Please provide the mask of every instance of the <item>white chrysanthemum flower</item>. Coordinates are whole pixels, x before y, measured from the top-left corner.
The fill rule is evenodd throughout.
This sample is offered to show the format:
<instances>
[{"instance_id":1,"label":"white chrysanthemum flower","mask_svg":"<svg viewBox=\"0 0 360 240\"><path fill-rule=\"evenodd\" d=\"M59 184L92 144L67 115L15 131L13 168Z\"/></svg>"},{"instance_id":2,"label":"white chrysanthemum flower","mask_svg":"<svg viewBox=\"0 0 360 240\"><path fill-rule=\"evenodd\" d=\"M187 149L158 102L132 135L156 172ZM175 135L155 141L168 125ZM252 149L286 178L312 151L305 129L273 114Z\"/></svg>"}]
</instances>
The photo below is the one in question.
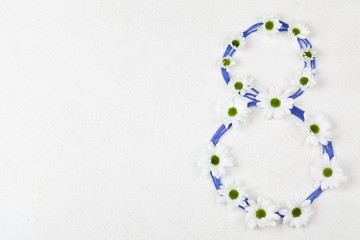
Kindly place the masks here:
<instances>
[{"instance_id":1,"label":"white chrysanthemum flower","mask_svg":"<svg viewBox=\"0 0 360 240\"><path fill-rule=\"evenodd\" d=\"M280 93L279 89L276 87L271 87L268 92L261 92L255 97L259 101L256 105L263 109L262 112L266 119L269 119L273 117L275 118L279 118L286 114L290 114L291 113L290 109L292 109L294 100L295 99L289 98L289 92L287 91L283 93Z\"/></svg>"},{"instance_id":2,"label":"white chrysanthemum flower","mask_svg":"<svg viewBox=\"0 0 360 240\"><path fill-rule=\"evenodd\" d=\"M239 181L235 181L235 182L231 184L221 185L219 191L218 189L218 193L222 196L219 197L219 201L222 202L226 202L229 208L232 208L240 206L244 207L248 204L244 201L246 199L247 195L244 188L240 187Z\"/></svg>"},{"instance_id":3,"label":"white chrysanthemum flower","mask_svg":"<svg viewBox=\"0 0 360 240\"><path fill-rule=\"evenodd\" d=\"M313 213L313 211L311 208L311 203L310 199L305 201L301 200L299 201L287 201L286 205L288 209L283 209L278 212L283 215L284 215L283 222L284 224L288 224L290 227L294 227L299 228L304 226L308 223L310 218Z\"/></svg>"},{"instance_id":4,"label":"white chrysanthemum flower","mask_svg":"<svg viewBox=\"0 0 360 240\"><path fill-rule=\"evenodd\" d=\"M258 226L262 228L270 226L275 226L277 222L275 221L280 220L280 216L279 215L275 213L278 209L279 207L274 204L271 200L266 199L261 196L259 196L257 202L253 200L248 200L249 206L244 209L247 211L246 219L248 227L252 229L256 226Z\"/></svg>"},{"instance_id":5,"label":"white chrysanthemum flower","mask_svg":"<svg viewBox=\"0 0 360 240\"><path fill-rule=\"evenodd\" d=\"M303 39L307 38L310 32L306 26L305 26L301 23L290 23L289 25L288 32L290 35L298 38Z\"/></svg>"},{"instance_id":6,"label":"white chrysanthemum flower","mask_svg":"<svg viewBox=\"0 0 360 240\"><path fill-rule=\"evenodd\" d=\"M320 185L322 190L328 189L337 188L341 182L346 180L347 178L340 167L342 163L335 158L337 157L333 157L330 161L329 155L325 153L322 157L317 159L311 169L312 174L312 178L316 181L315 185L316 187Z\"/></svg>"},{"instance_id":7,"label":"white chrysanthemum flower","mask_svg":"<svg viewBox=\"0 0 360 240\"><path fill-rule=\"evenodd\" d=\"M230 36L229 41L229 45L234 49L243 48L246 42L244 36L243 38L243 33L240 34L236 35L234 35Z\"/></svg>"},{"instance_id":8,"label":"white chrysanthemum flower","mask_svg":"<svg viewBox=\"0 0 360 240\"><path fill-rule=\"evenodd\" d=\"M228 84L228 86L231 90L237 94L245 95L245 94L251 90L251 86L250 86L253 81L253 79L248 77L247 76L246 74L242 74L240 75L235 75L235 76L230 78L230 80Z\"/></svg>"},{"instance_id":9,"label":"white chrysanthemum flower","mask_svg":"<svg viewBox=\"0 0 360 240\"><path fill-rule=\"evenodd\" d=\"M318 112L309 111L311 112L305 112L304 115L304 122L298 122L297 124L301 129L307 136L305 143L307 145L311 144L316 146L319 142L320 143L326 146L331 137L329 130L331 126L330 122L320 113Z\"/></svg>"},{"instance_id":10,"label":"white chrysanthemum flower","mask_svg":"<svg viewBox=\"0 0 360 240\"><path fill-rule=\"evenodd\" d=\"M227 127L231 124L236 130L239 126L239 122L246 122L248 119L248 114L251 110L247 107L247 102L239 96L235 96L232 98L227 99L224 101L218 103L216 110L218 114L218 115L222 120L223 124Z\"/></svg>"},{"instance_id":11,"label":"white chrysanthemum flower","mask_svg":"<svg viewBox=\"0 0 360 240\"><path fill-rule=\"evenodd\" d=\"M314 58L316 55L316 53L314 49L309 47L304 47L306 48L301 49L301 55L304 60L304 61L309 62L314 59Z\"/></svg>"},{"instance_id":12,"label":"white chrysanthemum flower","mask_svg":"<svg viewBox=\"0 0 360 240\"><path fill-rule=\"evenodd\" d=\"M315 74L315 68L313 71L310 66L303 69L303 70L296 73L294 78L291 79L291 84L294 86L301 88L301 90L305 91L308 88L313 88L316 84L317 81L314 74Z\"/></svg>"},{"instance_id":13,"label":"white chrysanthemum flower","mask_svg":"<svg viewBox=\"0 0 360 240\"><path fill-rule=\"evenodd\" d=\"M278 31L281 27L282 26L278 18L279 17L273 16L275 15L271 15L263 18L262 21L263 23L259 29L259 31L267 33L271 33L272 34L278 32Z\"/></svg>"},{"instance_id":14,"label":"white chrysanthemum flower","mask_svg":"<svg viewBox=\"0 0 360 240\"><path fill-rule=\"evenodd\" d=\"M233 158L229 156L228 155L228 151L226 147L220 143L220 142L215 145L211 142L202 151L198 165L199 166L203 168L203 174L209 174L211 170L213 176L219 178L227 173L226 172L225 167L232 166L233 166Z\"/></svg>"},{"instance_id":15,"label":"white chrysanthemum flower","mask_svg":"<svg viewBox=\"0 0 360 240\"><path fill-rule=\"evenodd\" d=\"M231 58L233 57L227 56L225 57L223 57L221 61L219 63L221 68L223 68L228 72L230 72L230 66L234 65L235 63L235 61Z\"/></svg>"}]
</instances>

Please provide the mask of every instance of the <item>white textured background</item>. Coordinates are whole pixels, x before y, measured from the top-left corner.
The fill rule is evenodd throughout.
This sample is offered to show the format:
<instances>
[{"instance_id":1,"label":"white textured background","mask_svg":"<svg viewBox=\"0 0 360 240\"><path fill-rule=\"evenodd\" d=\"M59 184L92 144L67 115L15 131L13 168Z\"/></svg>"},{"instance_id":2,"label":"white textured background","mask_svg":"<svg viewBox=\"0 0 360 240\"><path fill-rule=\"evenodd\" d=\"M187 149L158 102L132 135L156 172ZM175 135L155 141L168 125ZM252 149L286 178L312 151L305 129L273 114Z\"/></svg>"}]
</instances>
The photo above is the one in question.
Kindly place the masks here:
<instances>
[{"instance_id":1,"label":"white textured background","mask_svg":"<svg viewBox=\"0 0 360 240\"><path fill-rule=\"evenodd\" d=\"M360 178L359 142L360 102L359 54L360 26L359 20L360 2L356 0L341 1L331 0L250 0L232 1L226 0L136 1L130 0L28 1L0 0L0 240L142 239L356 239L360 233ZM350 180L339 189L323 193L314 203L315 215L308 226L300 231L285 226L260 230L249 230L244 227L245 214L241 209L231 210L215 201L217 196L209 177L200 175L196 155L207 143L219 125L215 118L214 103L225 97L227 92L217 64L226 46L226 39L230 34L241 32L258 21L259 17L271 13L279 14L285 22L302 21L311 29L310 40L318 52L317 60L319 85L296 100L296 105L306 110L321 110L332 122L335 153L343 162L343 167ZM243 181L252 196L261 194L280 203L298 196L307 195L313 188L308 167L320 153L322 149L303 146L304 138L294 125L296 118L292 115L279 120L265 121L256 108L251 115L251 121L238 131L230 131L222 138L237 158L236 165L229 174L228 179L237 178ZM284 33L273 39L255 33L248 38L246 49L235 57L238 64L233 70L247 72L256 79L255 87L262 91L274 83L284 90L289 86L289 77L302 66L296 43Z\"/></svg>"}]
</instances>

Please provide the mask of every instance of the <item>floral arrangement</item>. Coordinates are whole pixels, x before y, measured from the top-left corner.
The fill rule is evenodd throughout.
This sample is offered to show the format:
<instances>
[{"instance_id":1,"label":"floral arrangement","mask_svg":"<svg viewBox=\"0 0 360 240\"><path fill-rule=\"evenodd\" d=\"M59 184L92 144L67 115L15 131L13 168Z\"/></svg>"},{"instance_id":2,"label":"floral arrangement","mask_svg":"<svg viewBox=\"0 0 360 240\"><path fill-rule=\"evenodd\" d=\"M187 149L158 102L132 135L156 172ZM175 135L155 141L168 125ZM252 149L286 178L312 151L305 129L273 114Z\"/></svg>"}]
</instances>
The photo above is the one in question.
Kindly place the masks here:
<instances>
[{"instance_id":1,"label":"floral arrangement","mask_svg":"<svg viewBox=\"0 0 360 240\"><path fill-rule=\"evenodd\" d=\"M271 15L263 19L242 33L230 37L225 53L219 63L222 75L231 93L231 97L219 103L216 110L222 120L222 124L212 138L210 143L202 151L198 164L202 169L204 174L209 174L219 195L219 201L227 204L231 208L238 207L246 211L246 220L248 228L274 226L281 221L289 226L299 228L304 226L308 223L313 212L311 204L324 190L338 187L341 182L347 180L341 168L341 164L334 155L330 131L331 123L319 112L304 111L294 105L295 100L310 88L314 87L317 81L315 75L316 66L315 61L316 53L307 37L310 33L307 27L300 23L293 23L287 24L275 16ZM232 127L238 128L248 120L248 116L254 106L261 108L263 116L267 119L280 118L291 113L298 118L297 124L306 137L305 144L322 145L322 153L311 168L312 177L314 181L315 190L305 198L287 202L285 206L281 207L272 201L261 196L255 198L247 194L244 187L237 181L231 184L222 184L221 179L226 173L226 169L233 166L234 159L228 153L227 149L220 141L221 136ZM275 87L271 87L268 91L257 91L253 86L253 79L246 74L236 75L229 75L230 67L235 64L233 57L234 53L244 47L247 37L254 32L261 32L265 34L276 34L280 32L287 32L289 36L297 40L300 47L299 55L304 61L304 66L301 71L297 72L290 81L293 88L284 92Z\"/></svg>"}]
</instances>

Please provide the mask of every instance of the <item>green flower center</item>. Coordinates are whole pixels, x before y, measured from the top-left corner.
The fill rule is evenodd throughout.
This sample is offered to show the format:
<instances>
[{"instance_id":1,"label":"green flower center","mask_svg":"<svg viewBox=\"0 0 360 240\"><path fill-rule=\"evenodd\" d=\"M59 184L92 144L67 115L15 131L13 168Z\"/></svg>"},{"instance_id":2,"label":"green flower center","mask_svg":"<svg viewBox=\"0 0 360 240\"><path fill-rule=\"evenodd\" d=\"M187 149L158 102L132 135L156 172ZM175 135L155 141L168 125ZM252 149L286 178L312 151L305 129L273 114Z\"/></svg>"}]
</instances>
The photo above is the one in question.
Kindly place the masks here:
<instances>
[{"instance_id":1,"label":"green flower center","mask_svg":"<svg viewBox=\"0 0 360 240\"><path fill-rule=\"evenodd\" d=\"M311 51L306 51L308 52L304 52L303 55L304 59L306 57L310 59L312 58L312 54Z\"/></svg>"},{"instance_id":2,"label":"green flower center","mask_svg":"<svg viewBox=\"0 0 360 240\"><path fill-rule=\"evenodd\" d=\"M256 217L259 219L266 217L266 211L262 209L258 209L256 212Z\"/></svg>"},{"instance_id":3,"label":"green flower center","mask_svg":"<svg viewBox=\"0 0 360 240\"><path fill-rule=\"evenodd\" d=\"M240 42L239 41L235 39L235 40L232 41L232 45L236 47L239 47L240 46Z\"/></svg>"},{"instance_id":4,"label":"green flower center","mask_svg":"<svg viewBox=\"0 0 360 240\"><path fill-rule=\"evenodd\" d=\"M299 208L294 208L292 211L293 218L294 217L299 217L302 213L301 209Z\"/></svg>"},{"instance_id":5,"label":"green flower center","mask_svg":"<svg viewBox=\"0 0 360 240\"><path fill-rule=\"evenodd\" d=\"M331 177L333 173L333 170L330 168L324 168L323 171L323 175L326 177Z\"/></svg>"},{"instance_id":6,"label":"green flower center","mask_svg":"<svg viewBox=\"0 0 360 240\"><path fill-rule=\"evenodd\" d=\"M292 31L295 36L299 34L300 34L300 30L297 28L293 28L293 30Z\"/></svg>"},{"instance_id":7,"label":"green flower center","mask_svg":"<svg viewBox=\"0 0 360 240\"><path fill-rule=\"evenodd\" d=\"M234 107L232 107L228 109L228 115L232 117L236 115L237 113L237 109Z\"/></svg>"},{"instance_id":8,"label":"green flower center","mask_svg":"<svg viewBox=\"0 0 360 240\"><path fill-rule=\"evenodd\" d=\"M224 66L229 66L231 62L230 59L223 59L223 61L222 62Z\"/></svg>"},{"instance_id":9,"label":"green flower center","mask_svg":"<svg viewBox=\"0 0 360 240\"><path fill-rule=\"evenodd\" d=\"M234 85L235 89L237 90L241 90L243 87L243 83L241 82L236 82Z\"/></svg>"},{"instance_id":10,"label":"green flower center","mask_svg":"<svg viewBox=\"0 0 360 240\"><path fill-rule=\"evenodd\" d=\"M310 80L306 77L301 77L299 81L301 85L305 86L308 82Z\"/></svg>"},{"instance_id":11,"label":"green flower center","mask_svg":"<svg viewBox=\"0 0 360 240\"><path fill-rule=\"evenodd\" d=\"M268 30L272 30L274 26L274 23L271 21L267 21L265 24L265 28Z\"/></svg>"},{"instance_id":12,"label":"green flower center","mask_svg":"<svg viewBox=\"0 0 360 240\"><path fill-rule=\"evenodd\" d=\"M310 131L314 133L314 134L318 134L320 130L319 126L315 124L312 124L310 127Z\"/></svg>"},{"instance_id":13,"label":"green flower center","mask_svg":"<svg viewBox=\"0 0 360 240\"><path fill-rule=\"evenodd\" d=\"M233 200L237 199L239 195L239 192L238 191L233 189L233 191L232 189L229 193L229 197Z\"/></svg>"},{"instance_id":14,"label":"green flower center","mask_svg":"<svg viewBox=\"0 0 360 240\"><path fill-rule=\"evenodd\" d=\"M211 158L211 164L215 165L215 166L219 164L220 160L220 159L217 155L213 155Z\"/></svg>"},{"instance_id":15,"label":"green flower center","mask_svg":"<svg viewBox=\"0 0 360 240\"><path fill-rule=\"evenodd\" d=\"M270 101L270 105L275 108L276 108L280 107L281 103L281 101L280 100L276 98L272 98Z\"/></svg>"}]
</instances>

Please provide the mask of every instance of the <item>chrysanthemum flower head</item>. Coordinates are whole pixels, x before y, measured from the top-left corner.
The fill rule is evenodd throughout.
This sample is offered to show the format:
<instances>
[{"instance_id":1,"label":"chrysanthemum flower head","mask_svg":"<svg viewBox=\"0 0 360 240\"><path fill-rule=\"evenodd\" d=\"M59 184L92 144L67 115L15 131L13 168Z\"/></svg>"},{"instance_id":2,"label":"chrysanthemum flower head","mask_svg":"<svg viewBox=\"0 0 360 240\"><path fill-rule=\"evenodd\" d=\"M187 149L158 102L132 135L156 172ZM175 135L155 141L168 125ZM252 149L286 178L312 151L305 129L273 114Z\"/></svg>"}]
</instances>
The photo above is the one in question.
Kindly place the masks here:
<instances>
[{"instance_id":1,"label":"chrysanthemum flower head","mask_svg":"<svg viewBox=\"0 0 360 240\"><path fill-rule=\"evenodd\" d=\"M263 198L265 197L259 196L256 203L254 200L248 200L249 204L250 205L244 209L248 212L247 213L246 217L247 225L251 229L257 226L261 227L262 228L270 226L276 226L278 220L280 220L280 216L279 215L275 213L278 209L279 207L276 205L270 200Z\"/></svg>"},{"instance_id":2,"label":"chrysanthemum flower head","mask_svg":"<svg viewBox=\"0 0 360 240\"><path fill-rule=\"evenodd\" d=\"M287 201L286 206L287 204L287 209L283 209L278 212L283 215L284 215L283 222L284 224L288 224L290 227L294 227L299 228L304 226L308 223L310 218L313 213L312 209L311 208L311 201L309 200L299 200L297 201Z\"/></svg>"},{"instance_id":3,"label":"chrysanthemum flower head","mask_svg":"<svg viewBox=\"0 0 360 240\"><path fill-rule=\"evenodd\" d=\"M280 118L284 115L289 114L291 113L290 109L294 107L293 106L294 99L288 97L290 96L289 92L287 91L283 93L281 93L277 87L271 87L268 92L260 92L255 98L259 101L256 105L262 108L262 112L266 119L275 118Z\"/></svg>"},{"instance_id":4,"label":"chrysanthemum flower head","mask_svg":"<svg viewBox=\"0 0 360 240\"><path fill-rule=\"evenodd\" d=\"M333 157L330 161L329 155L325 153L322 157L317 159L311 169L312 175L312 177L315 181L315 186L317 186L321 185L321 189L324 190L330 188L330 189L335 188L337 188L341 182L345 181L347 178L340 167L342 163L335 158L337 157Z\"/></svg>"},{"instance_id":5,"label":"chrysanthemum flower head","mask_svg":"<svg viewBox=\"0 0 360 240\"><path fill-rule=\"evenodd\" d=\"M230 80L228 84L228 86L230 89L232 91L237 94L244 95L251 90L251 85L253 81L253 79L248 77L246 74L239 74L241 75L236 75L230 78Z\"/></svg>"},{"instance_id":6,"label":"chrysanthemum flower head","mask_svg":"<svg viewBox=\"0 0 360 240\"><path fill-rule=\"evenodd\" d=\"M300 128L307 136L305 143L307 145L311 144L316 146L319 142L320 143L326 146L331 137L329 130L331 126L330 122L319 112L312 111L308 111L304 113L304 122L298 122L297 124Z\"/></svg>"},{"instance_id":7,"label":"chrysanthemum flower head","mask_svg":"<svg viewBox=\"0 0 360 240\"><path fill-rule=\"evenodd\" d=\"M241 187L239 181L235 181L234 183L221 185L219 190L218 191L219 195L220 193L219 200L221 202L225 202L229 206L227 207L232 208L240 206L245 207L247 202L243 201L246 199L247 195L245 192L245 189Z\"/></svg>"},{"instance_id":8,"label":"chrysanthemum flower head","mask_svg":"<svg viewBox=\"0 0 360 240\"><path fill-rule=\"evenodd\" d=\"M316 51L312 48L311 49L308 45L308 47L304 47L301 51L301 55L304 60L304 61L309 62L314 59L316 55Z\"/></svg>"},{"instance_id":9,"label":"chrysanthemum flower head","mask_svg":"<svg viewBox=\"0 0 360 240\"><path fill-rule=\"evenodd\" d=\"M223 101L219 102L216 108L217 113L223 124L227 127L231 124L235 129L239 127L240 122L246 122L248 119L248 114L251 110L247 107L247 103L241 96L237 95L236 97L236 95L231 98L229 98Z\"/></svg>"},{"instance_id":10,"label":"chrysanthemum flower head","mask_svg":"<svg viewBox=\"0 0 360 240\"><path fill-rule=\"evenodd\" d=\"M306 26L301 23L290 23L289 25L288 32L290 35L298 38L303 39L307 38L310 32Z\"/></svg>"},{"instance_id":11,"label":"chrysanthemum flower head","mask_svg":"<svg viewBox=\"0 0 360 240\"><path fill-rule=\"evenodd\" d=\"M220 67L225 69L228 72L230 72L230 66L234 65L235 63L235 62L232 58L231 56L225 56L227 57L223 57L219 63Z\"/></svg>"},{"instance_id":12,"label":"chrysanthemum flower head","mask_svg":"<svg viewBox=\"0 0 360 240\"><path fill-rule=\"evenodd\" d=\"M269 15L271 16L267 16L263 17L262 21L263 23L259 29L259 31L266 33L268 33L272 34L278 32L278 31L281 27L281 24L278 18L279 17L277 17L273 15Z\"/></svg>"},{"instance_id":13,"label":"chrysanthemum flower head","mask_svg":"<svg viewBox=\"0 0 360 240\"><path fill-rule=\"evenodd\" d=\"M291 83L292 85L297 87L304 91L309 88L313 88L316 85L317 81L315 77L315 69L310 68L312 67L307 67L302 70L296 73L294 77L294 78L291 79Z\"/></svg>"},{"instance_id":14,"label":"chrysanthemum flower head","mask_svg":"<svg viewBox=\"0 0 360 240\"><path fill-rule=\"evenodd\" d=\"M234 49L236 49L243 48L246 43L244 36L243 38L243 33L239 33L241 34L235 35L230 36L229 41L228 41L230 46Z\"/></svg>"},{"instance_id":15,"label":"chrysanthemum flower head","mask_svg":"<svg viewBox=\"0 0 360 240\"><path fill-rule=\"evenodd\" d=\"M228 167L233 165L233 158L228 155L228 151L226 147L220 142L218 142L215 146L211 141L207 146L207 147L203 149L200 156L200 160L198 162L198 166L202 167L203 173L204 174L210 174L210 170L214 176L218 178L219 178L227 173L226 172L225 167Z\"/></svg>"}]
</instances>

